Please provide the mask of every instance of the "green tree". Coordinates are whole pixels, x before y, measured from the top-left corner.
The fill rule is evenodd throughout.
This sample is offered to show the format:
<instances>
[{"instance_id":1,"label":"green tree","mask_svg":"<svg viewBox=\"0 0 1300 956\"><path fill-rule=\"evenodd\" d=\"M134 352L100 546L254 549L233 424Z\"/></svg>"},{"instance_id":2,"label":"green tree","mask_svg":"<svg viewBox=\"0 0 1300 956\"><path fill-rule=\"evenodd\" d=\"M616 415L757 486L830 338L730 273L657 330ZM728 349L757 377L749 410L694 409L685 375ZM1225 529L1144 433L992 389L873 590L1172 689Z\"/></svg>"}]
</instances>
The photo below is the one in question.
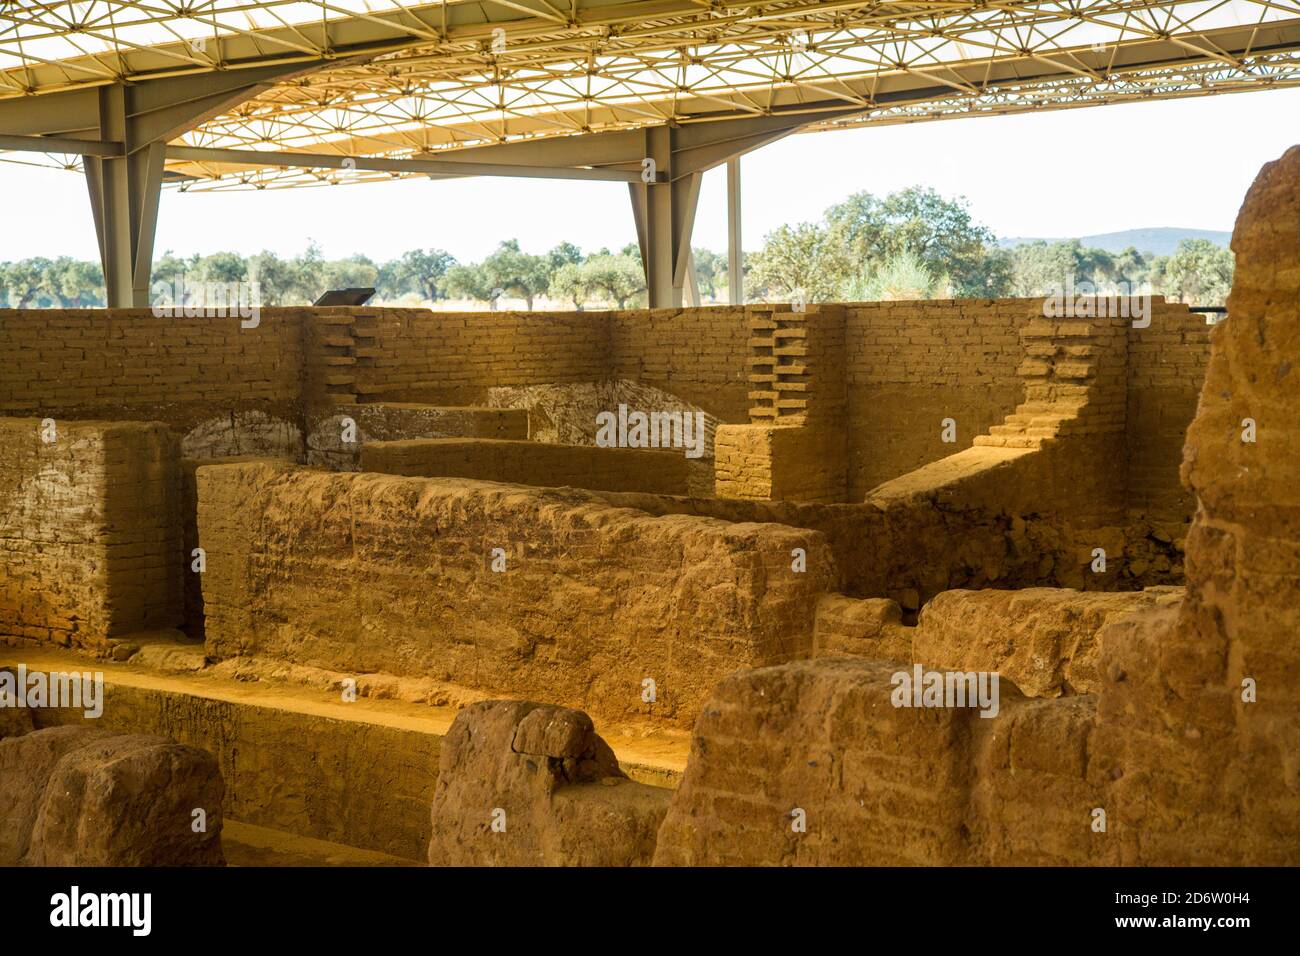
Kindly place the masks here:
<instances>
[{"instance_id":1,"label":"green tree","mask_svg":"<svg viewBox=\"0 0 1300 956\"><path fill-rule=\"evenodd\" d=\"M848 246L840 229L807 223L792 227L785 224L766 236L763 247L754 257L750 275L756 294L773 299L801 299L808 302L830 301L835 298L850 272L851 264Z\"/></svg>"},{"instance_id":2,"label":"green tree","mask_svg":"<svg viewBox=\"0 0 1300 956\"><path fill-rule=\"evenodd\" d=\"M59 258L48 264L42 286L56 305L66 308L84 308L102 306L107 299L102 270L98 263L73 259L65 256Z\"/></svg>"},{"instance_id":3,"label":"green tree","mask_svg":"<svg viewBox=\"0 0 1300 956\"><path fill-rule=\"evenodd\" d=\"M1234 257L1232 252L1204 239L1186 239L1181 241L1173 254L1167 258L1159 259L1153 267L1153 285L1168 298L1189 304L1200 305L1223 305L1231 289L1234 267Z\"/></svg>"},{"instance_id":4,"label":"green tree","mask_svg":"<svg viewBox=\"0 0 1300 956\"><path fill-rule=\"evenodd\" d=\"M581 311L590 294L589 271L585 263L567 262L558 267L551 276L549 292L553 295L573 303L575 309Z\"/></svg>"},{"instance_id":5,"label":"green tree","mask_svg":"<svg viewBox=\"0 0 1300 956\"><path fill-rule=\"evenodd\" d=\"M499 288L494 288L481 264L456 264L448 269L445 279L445 287L449 296L479 301L487 301L492 309L496 309L496 303L502 292Z\"/></svg>"},{"instance_id":6,"label":"green tree","mask_svg":"<svg viewBox=\"0 0 1300 956\"><path fill-rule=\"evenodd\" d=\"M694 247L692 252L701 299L716 300L719 288L724 286L723 279L726 267L726 256L701 247Z\"/></svg>"},{"instance_id":7,"label":"green tree","mask_svg":"<svg viewBox=\"0 0 1300 956\"><path fill-rule=\"evenodd\" d=\"M546 292L548 287L551 269L547 258L522 252L516 239L502 241L498 247L482 264L482 269L489 285L495 290L499 289L505 293L524 298L530 311L533 307L534 298Z\"/></svg>"},{"instance_id":8,"label":"green tree","mask_svg":"<svg viewBox=\"0 0 1300 956\"><path fill-rule=\"evenodd\" d=\"M646 291L645 277L640 259L625 255L613 255L606 253L591 256L582 266L588 294L601 294L607 301L615 303L619 309L626 308L629 301Z\"/></svg>"},{"instance_id":9,"label":"green tree","mask_svg":"<svg viewBox=\"0 0 1300 956\"><path fill-rule=\"evenodd\" d=\"M1069 243L1049 243L1040 241L1018 245L1012 251L1012 295L1026 297L1047 295L1054 289L1062 289L1078 281L1077 263Z\"/></svg>"},{"instance_id":10,"label":"green tree","mask_svg":"<svg viewBox=\"0 0 1300 956\"><path fill-rule=\"evenodd\" d=\"M1138 289L1149 281L1150 269L1150 263L1146 257L1135 248L1130 246L1125 249L1113 258L1112 277L1116 283L1123 283L1130 291Z\"/></svg>"},{"instance_id":11,"label":"green tree","mask_svg":"<svg viewBox=\"0 0 1300 956\"><path fill-rule=\"evenodd\" d=\"M846 284L842 297L848 301L883 301L947 297L948 290L946 277L935 277L918 255L911 251L904 249L883 262L875 264Z\"/></svg>"},{"instance_id":12,"label":"green tree","mask_svg":"<svg viewBox=\"0 0 1300 956\"><path fill-rule=\"evenodd\" d=\"M553 274L565 265L580 264L583 260L583 256L579 247L566 241L558 244L546 255L549 270Z\"/></svg>"},{"instance_id":13,"label":"green tree","mask_svg":"<svg viewBox=\"0 0 1300 956\"><path fill-rule=\"evenodd\" d=\"M285 305L298 301L294 295L295 281L291 264L279 258L275 253L265 250L247 259L248 281L257 284L257 297L259 305Z\"/></svg>"},{"instance_id":14,"label":"green tree","mask_svg":"<svg viewBox=\"0 0 1300 956\"><path fill-rule=\"evenodd\" d=\"M379 270L375 263L366 256L357 254L345 259L331 261L324 263L324 283L327 289L368 288L377 288Z\"/></svg>"},{"instance_id":15,"label":"green tree","mask_svg":"<svg viewBox=\"0 0 1300 956\"><path fill-rule=\"evenodd\" d=\"M284 304L308 304L316 300L326 289L324 260L319 245L310 240L304 253L289 261L288 266L289 283Z\"/></svg>"},{"instance_id":16,"label":"green tree","mask_svg":"<svg viewBox=\"0 0 1300 956\"><path fill-rule=\"evenodd\" d=\"M39 258L30 258L21 261L6 263L4 267L3 279L8 301L13 308L27 308L35 306L42 292L48 260Z\"/></svg>"},{"instance_id":17,"label":"green tree","mask_svg":"<svg viewBox=\"0 0 1300 956\"><path fill-rule=\"evenodd\" d=\"M243 257L234 252L217 252L198 259L188 276L188 281L195 282L228 284L247 281L247 263Z\"/></svg>"},{"instance_id":18,"label":"green tree","mask_svg":"<svg viewBox=\"0 0 1300 956\"><path fill-rule=\"evenodd\" d=\"M984 296L990 292L987 248L996 240L990 230L973 222L964 199L950 200L928 187L908 187L881 200L866 192L856 193L827 211L828 236L842 236L848 246L847 255L859 263L882 263L906 251L915 256L932 275L949 275L957 294L963 296Z\"/></svg>"},{"instance_id":19,"label":"green tree","mask_svg":"<svg viewBox=\"0 0 1300 956\"><path fill-rule=\"evenodd\" d=\"M457 264L455 258L443 249L409 250L393 264L391 270L391 284L399 296L408 292L417 292L424 301L434 302L448 296L444 283L450 269Z\"/></svg>"}]
</instances>

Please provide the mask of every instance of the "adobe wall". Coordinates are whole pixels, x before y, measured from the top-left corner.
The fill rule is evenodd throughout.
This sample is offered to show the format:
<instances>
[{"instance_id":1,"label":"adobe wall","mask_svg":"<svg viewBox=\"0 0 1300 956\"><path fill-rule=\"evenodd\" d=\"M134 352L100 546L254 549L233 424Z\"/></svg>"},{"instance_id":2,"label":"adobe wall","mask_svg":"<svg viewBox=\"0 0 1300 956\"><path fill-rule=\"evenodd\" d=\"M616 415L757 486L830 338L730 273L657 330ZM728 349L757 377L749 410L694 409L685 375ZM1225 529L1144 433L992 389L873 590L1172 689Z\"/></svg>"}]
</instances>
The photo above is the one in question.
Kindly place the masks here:
<instances>
[{"instance_id":1,"label":"adobe wall","mask_svg":"<svg viewBox=\"0 0 1300 956\"><path fill-rule=\"evenodd\" d=\"M720 683L695 728L687 769L658 835L654 865L1072 865L1111 862L1113 847L1089 832L1089 796L1097 785L1098 767L1087 757L1095 699L1081 696L1061 702L1028 700L1004 684L998 717L985 720L974 709L895 707L890 703L897 663L832 658L733 674ZM1025 823L1033 823L1033 839L1025 839Z\"/></svg>"},{"instance_id":2,"label":"adobe wall","mask_svg":"<svg viewBox=\"0 0 1300 956\"><path fill-rule=\"evenodd\" d=\"M243 329L240 318L155 317L149 309L123 310L0 310L0 415L64 419L163 421L183 436L184 453L195 458L239 454L300 455L304 356L303 325L309 309L265 309L256 327Z\"/></svg>"},{"instance_id":3,"label":"adobe wall","mask_svg":"<svg viewBox=\"0 0 1300 956\"><path fill-rule=\"evenodd\" d=\"M453 405L481 404L486 391L492 387L594 382L606 378L609 349L608 325L601 313L527 312L448 313L414 309L356 308L346 332L355 340L354 390L361 401L406 401Z\"/></svg>"},{"instance_id":4,"label":"adobe wall","mask_svg":"<svg viewBox=\"0 0 1300 956\"><path fill-rule=\"evenodd\" d=\"M678 310L637 310L608 313L610 377L637 382L665 391L701 408L714 417L729 422L745 421L749 404L746 359L749 334L745 308L737 306L710 306Z\"/></svg>"},{"instance_id":5,"label":"adobe wall","mask_svg":"<svg viewBox=\"0 0 1300 956\"><path fill-rule=\"evenodd\" d=\"M688 727L716 681L732 670L808 656L817 595L833 587L835 568L824 540L816 532L776 525L736 524L683 516L656 517L612 506L593 494L460 480L324 473L264 463L208 466L198 469L199 537L209 562L203 579L207 657L259 656L345 672L422 676L480 690L588 709L606 719L650 718ZM793 571L792 552L806 551L808 571ZM654 681L655 701L643 701L644 680ZM504 559L504 571L494 570L494 557Z\"/></svg>"},{"instance_id":6,"label":"adobe wall","mask_svg":"<svg viewBox=\"0 0 1300 956\"><path fill-rule=\"evenodd\" d=\"M414 403L319 404L309 411L307 418L307 464L318 465L334 470L355 471L361 468L361 450L365 443L426 438L475 438L524 440L530 437L529 413L523 409L498 409L481 407L433 406Z\"/></svg>"},{"instance_id":7,"label":"adobe wall","mask_svg":"<svg viewBox=\"0 0 1300 956\"><path fill-rule=\"evenodd\" d=\"M211 754L225 784L224 815L242 822L412 859L424 859L429 837L428 805L432 801L441 736L428 728L437 715L421 720L388 719L341 702L338 692L323 698L295 688L270 694L248 692L237 698L214 687L174 681L147 671L126 675L109 667L105 673L105 699L109 702L100 718L88 721L78 709L44 708L36 712L38 727L91 726L117 734L156 734ZM265 690L262 684L243 684L238 686ZM60 665L44 664L49 671Z\"/></svg>"},{"instance_id":8,"label":"adobe wall","mask_svg":"<svg viewBox=\"0 0 1300 956\"><path fill-rule=\"evenodd\" d=\"M1154 618L1102 635L1103 666L1111 682L1100 697L1099 748L1116 781L1112 798L1123 862L1294 864L1300 861L1300 657L1296 638L1300 625L1300 258L1300 147L1293 147L1279 160L1265 166L1248 193L1232 236L1237 268L1228 304L1230 317L1211 331L1212 351L1200 403L1185 444L1182 475L1199 504L1187 542L1187 597L1175 618Z\"/></svg>"},{"instance_id":9,"label":"adobe wall","mask_svg":"<svg viewBox=\"0 0 1300 956\"><path fill-rule=\"evenodd\" d=\"M1021 331L1031 322L1044 319L1042 298L846 303L849 395L849 500L860 500L876 485L968 447L1018 405L1024 392L1017 371L1025 356ZM1137 508L1173 516L1190 514L1190 504L1170 463L1177 460L1185 431L1193 415L1209 352L1207 323L1184 305L1152 297L1151 326L1127 329L1128 415L1131 450L1127 477ZM956 442L942 442L940 422L946 417L956 421Z\"/></svg>"},{"instance_id":10,"label":"adobe wall","mask_svg":"<svg viewBox=\"0 0 1300 956\"><path fill-rule=\"evenodd\" d=\"M83 725L41 729L0 740L0 864L51 867L224 866L221 838L224 785L215 761L209 753L159 737L131 734L116 735ZM195 809L205 811L205 826L197 832L193 826Z\"/></svg>"},{"instance_id":11,"label":"adobe wall","mask_svg":"<svg viewBox=\"0 0 1300 956\"><path fill-rule=\"evenodd\" d=\"M369 442L361 447L360 470L406 476L466 478L547 487L565 486L592 490L633 491L667 494L686 494L689 489L689 461L682 451L541 443L522 440L468 439L448 438Z\"/></svg>"},{"instance_id":12,"label":"adobe wall","mask_svg":"<svg viewBox=\"0 0 1300 956\"><path fill-rule=\"evenodd\" d=\"M732 498L835 502L844 500L846 492L845 308L836 304L822 304L795 310L786 305L754 305L745 310L751 336L748 341L749 424L720 426L715 437L715 492L719 497Z\"/></svg>"},{"instance_id":13,"label":"adobe wall","mask_svg":"<svg viewBox=\"0 0 1300 956\"><path fill-rule=\"evenodd\" d=\"M1127 483L1131 521L1147 520L1156 532L1180 538L1184 536L1196 503L1193 493L1178 480L1176 463L1180 461L1187 430L1195 414L1208 363L1211 326L1206 324L1203 316L1171 305L1155 309L1150 327L1129 329L1128 340L1127 420L1128 442Z\"/></svg>"},{"instance_id":14,"label":"adobe wall","mask_svg":"<svg viewBox=\"0 0 1300 956\"><path fill-rule=\"evenodd\" d=\"M861 501L874 486L971 445L973 440L1013 410L1023 391L1016 369L1023 357L1018 330L1042 311L1041 299L971 300L846 303L846 366L849 405L848 500ZM946 417L956 421L956 443L942 442L942 423Z\"/></svg>"},{"instance_id":15,"label":"adobe wall","mask_svg":"<svg viewBox=\"0 0 1300 956\"><path fill-rule=\"evenodd\" d=\"M109 637L133 631L177 625L182 619L181 484L177 440L164 425L153 423L77 422L0 418L0 443L5 449L0 465L0 637L105 651Z\"/></svg>"},{"instance_id":16,"label":"adobe wall","mask_svg":"<svg viewBox=\"0 0 1300 956\"><path fill-rule=\"evenodd\" d=\"M1199 502L1186 547L1187 588L1181 601L1168 594L1096 633L1101 652L1086 679L1098 692L1047 700L1027 700L1004 681L1000 711L991 719L963 706L905 707L892 698L898 664L865 660L814 660L735 674L721 683L698 723L686 774L659 834L655 863L816 864L1294 865L1300 858L1300 660L1295 641L1300 603L1300 392L1292 381L1300 361L1300 146L1263 170L1247 197L1232 238L1238 264L1227 320L1214 328L1207 376L1184 449L1183 477ZM1065 637L1077 627L1070 614L1042 629ZM985 654L970 631L989 626L968 621L965 653ZM1007 598L1001 617L1016 614L1016 600L1044 602L1041 594ZM1062 648L1039 648L1049 662ZM973 606L1005 600L976 597Z\"/></svg>"},{"instance_id":17,"label":"adobe wall","mask_svg":"<svg viewBox=\"0 0 1300 956\"><path fill-rule=\"evenodd\" d=\"M238 318L154 317L149 310L0 310L0 414L64 418L164 421L181 434L187 457L267 455L303 460L314 409L381 401L528 409L534 440L591 444L596 413L619 406L707 412L710 459L714 424L753 421L754 393L769 386L755 380L754 322L782 308L759 305L676 310L534 313L449 313L380 307L262 309L256 327L243 329ZM1041 299L860 303L833 306L843 317L842 341L817 360L832 363L841 409L827 419L846 460L813 484L796 471L777 479L777 496L809 494L824 500L862 500L874 486L966 447L1014 408L1021 395L1022 329L1042 309ZM1178 538L1190 504L1168 463L1192 414L1208 342L1201 318L1157 299L1150 328L1129 330L1129 460L1124 464L1133 507L1163 538ZM956 422L956 442L941 441L944 418ZM835 448L815 442L819 459L834 458Z\"/></svg>"},{"instance_id":18,"label":"adobe wall","mask_svg":"<svg viewBox=\"0 0 1300 956\"><path fill-rule=\"evenodd\" d=\"M477 703L458 713L441 747L437 786L431 808L432 833L426 857L432 866L647 866L653 857L655 838L670 799L670 791L628 780L610 747L595 731L590 717L583 712L530 702L497 700Z\"/></svg>"},{"instance_id":19,"label":"adobe wall","mask_svg":"<svg viewBox=\"0 0 1300 956\"><path fill-rule=\"evenodd\" d=\"M822 533L833 557L837 590L858 598L889 597L912 613L935 594L955 588L1011 588L1063 584L1057 574L1074 573L1078 544L1062 537L1060 528L1047 521L1028 519L971 505L950 504L938 509L923 499L883 509L872 504L846 504L683 497L611 492L595 492L609 503L658 515L676 514L706 516L732 522L773 522Z\"/></svg>"}]
</instances>

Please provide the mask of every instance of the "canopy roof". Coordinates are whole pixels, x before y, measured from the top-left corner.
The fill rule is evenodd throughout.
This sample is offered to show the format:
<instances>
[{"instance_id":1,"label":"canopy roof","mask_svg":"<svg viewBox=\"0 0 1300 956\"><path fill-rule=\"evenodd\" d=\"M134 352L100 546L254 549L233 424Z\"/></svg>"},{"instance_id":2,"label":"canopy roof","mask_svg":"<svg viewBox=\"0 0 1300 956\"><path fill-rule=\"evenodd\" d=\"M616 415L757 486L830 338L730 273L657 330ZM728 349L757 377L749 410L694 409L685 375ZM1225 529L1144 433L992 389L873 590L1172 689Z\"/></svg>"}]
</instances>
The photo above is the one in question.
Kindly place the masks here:
<instances>
[{"instance_id":1,"label":"canopy roof","mask_svg":"<svg viewBox=\"0 0 1300 956\"><path fill-rule=\"evenodd\" d=\"M45 2L0 2L0 102L123 82L301 64L304 71L262 87L259 93L173 139L173 146L418 158L485 144L730 118L798 115L807 129L895 123L1300 85L1300 0L1072 0L1068 2L961 2L942 0L866 3L699 0L494 0L411 3L378 0L166 0ZM184 188L260 188L409 175L415 172L311 169L169 157L166 175ZM80 168L78 157L25 152L5 158Z\"/></svg>"}]
</instances>

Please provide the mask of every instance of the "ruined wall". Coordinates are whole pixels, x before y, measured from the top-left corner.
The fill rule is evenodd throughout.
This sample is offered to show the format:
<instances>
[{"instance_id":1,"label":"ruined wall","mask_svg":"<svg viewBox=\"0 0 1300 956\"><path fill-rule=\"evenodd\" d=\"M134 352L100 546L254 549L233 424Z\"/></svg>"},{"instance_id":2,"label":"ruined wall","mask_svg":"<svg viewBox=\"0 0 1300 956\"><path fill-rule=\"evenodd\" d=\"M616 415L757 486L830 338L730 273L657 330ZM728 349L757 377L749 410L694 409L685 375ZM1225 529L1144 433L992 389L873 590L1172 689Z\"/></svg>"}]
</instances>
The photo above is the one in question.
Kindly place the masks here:
<instances>
[{"instance_id":1,"label":"ruined wall","mask_svg":"<svg viewBox=\"0 0 1300 956\"><path fill-rule=\"evenodd\" d=\"M125 310L0 310L0 415L87 419L163 421L184 437L184 453L195 458L237 454L301 454L302 326L309 309L265 309L256 328L242 328L240 318L155 317L149 309Z\"/></svg>"},{"instance_id":2,"label":"ruined wall","mask_svg":"<svg viewBox=\"0 0 1300 956\"><path fill-rule=\"evenodd\" d=\"M973 439L1011 412L1023 394L1016 370L1023 356L1019 335L1021 326L1043 311L1040 299L906 301L846 304L846 360L849 409L849 500L861 501L874 486L971 445ZM941 441L942 420L947 417L956 420L956 443Z\"/></svg>"},{"instance_id":3,"label":"ruined wall","mask_svg":"<svg viewBox=\"0 0 1300 956\"><path fill-rule=\"evenodd\" d=\"M212 755L159 737L111 734L102 730L71 726L38 730L0 740L0 865L64 866L68 867L224 865L221 842L223 783ZM196 833L192 825L194 809L206 811L206 829Z\"/></svg>"},{"instance_id":4,"label":"ruined wall","mask_svg":"<svg viewBox=\"0 0 1300 956\"><path fill-rule=\"evenodd\" d=\"M737 306L713 306L681 310L638 310L608 313L611 377L640 382L680 397L725 422L745 421L750 403L746 363L749 333L745 308Z\"/></svg>"},{"instance_id":5,"label":"ruined wall","mask_svg":"<svg viewBox=\"0 0 1300 956\"><path fill-rule=\"evenodd\" d=\"M1064 695L1098 693L1103 687L1098 636L1104 628L1134 613L1178 603L1182 598L1181 588L1152 588L1141 591L1091 592L1054 588L1029 588L1016 590L956 590L940 593L923 607L917 626L912 629L911 658L932 667L969 671L996 671L1028 696L1054 698Z\"/></svg>"},{"instance_id":6,"label":"ruined wall","mask_svg":"<svg viewBox=\"0 0 1300 956\"><path fill-rule=\"evenodd\" d=\"M997 717L986 719L970 708L895 707L891 702L897 663L833 658L733 674L720 683L696 726L688 766L658 837L655 865L862 865L1079 864L1111 861L1112 845L1089 830L1093 794L1100 785L1097 765L1087 757L1095 699L1083 696L1062 702L1029 701L1004 685Z\"/></svg>"},{"instance_id":7,"label":"ruined wall","mask_svg":"<svg viewBox=\"0 0 1300 956\"><path fill-rule=\"evenodd\" d=\"M750 330L748 361L749 424L720 426L715 437L715 492L719 497L732 498L833 502L845 500L846 488L846 435L845 318L843 306L824 304L795 311L788 306L751 306L745 310Z\"/></svg>"},{"instance_id":8,"label":"ruined wall","mask_svg":"<svg viewBox=\"0 0 1300 956\"><path fill-rule=\"evenodd\" d=\"M596 382L606 378L609 349L608 325L603 313L523 312L448 313L414 309L356 308L346 332L355 340L355 391L360 401L400 401L455 405L481 404L487 390L494 387Z\"/></svg>"},{"instance_id":9,"label":"ruined wall","mask_svg":"<svg viewBox=\"0 0 1300 956\"><path fill-rule=\"evenodd\" d=\"M472 705L458 714L443 743L436 791L431 805L432 834L427 851L431 866L621 866L648 865L652 860L656 835L670 799L669 791L629 780L620 769L611 747L595 732L590 716L579 711L522 701L488 701Z\"/></svg>"},{"instance_id":10,"label":"ruined wall","mask_svg":"<svg viewBox=\"0 0 1300 956\"><path fill-rule=\"evenodd\" d=\"M1025 325L1044 318L1042 298L846 303L849 412L850 500L859 500L876 485L962 449L998 423L1021 402L1024 390L1017 371L1026 354L1023 339ZM1149 328L1126 326L1129 452L1127 481L1135 508L1163 520L1185 520L1192 506L1171 463L1178 459L1184 435L1194 413L1209 351L1208 329L1203 316L1189 311L1187 306L1153 297ZM955 443L941 441L942 419L953 418L957 424Z\"/></svg>"},{"instance_id":11,"label":"ruined wall","mask_svg":"<svg viewBox=\"0 0 1300 956\"><path fill-rule=\"evenodd\" d=\"M1024 356L1018 370L1024 384L1024 399L1014 412L973 440L975 445L874 488L867 503L889 511L965 512L976 520L975 534L984 533L978 525L1002 522L1031 528L1050 543L1040 550L1039 576L1067 586L1106 590L1118 586L1123 561L1127 499L1125 479L1126 433L1127 319L1116 317L1046 319L1041 317L1028 322L1020 331ZM1108 558L1105 568L1092 563L1100 547Z\"/></svg>"},{"instance_id":12,"label":"ruined wall","mask_svg":"<svg viewBox=\"0 0 1300 956\"><path fill-rule=\"evenodd\" d=\"M817 594L831 588L836 572L825 544L817 533L776 525L739 525L682 516L658 517L611 507L593 494L458 480L309 472L266 464L208 466L198 470L199 538L209 557L203 581L208 657L257 655L350 673L416 675L497 693L586 708L605 718L651 717L689 726L717 678L736 669L808 655ZM808 572L792 571L793 548L807 551ZM656 700L642 701L645 679L655 681ZM495 548L503 550L506 571L493 571Z\"/></svg>"},{"instance_id":13,"label":"ruined wall","mask_svg":"<svg viewBox=\"0 0 1300 956\"><path fill-rule=\"evenodd\" d=\"M1157 303L1149 328L1130 328L1128 335L1127 474L1128 515L1123 573L1139 581L1167 571L1176 579L1183 573L1185 541L1195 507L1195 495L1179 481L1178 469L1187 430L1195 414L1209 356L1210 327L1202 315L1189 312L1184 305Z\"/></svg>"},{"instance_id":14,"label":"ruined wall","mask_svg":"<svg viewBox=\"0 0 1300 956\"><path fill-rule=\"evenodd\" d=\"M488 439L419 439L402 441L369 442L362 447L360 470L406 476L466 478L541 486L567 486L592 490L631 491L668 494L687 494L689 482L689 461L681 451L631 448L613 448Z\"/></svg>"},{"instance_id":15,"label":"ruined wall","mask_svg":"<svg viewBox=\"0 0 1300 956\"><path fill-rule=\"evenodd\" d=\"M529 414L524 409L500 409L477 407L433 406L410 403L359 403L315 406L308 415L307 444L307 463L336 470L355 471L361 467L361 451L364 443L425 438L529 439Z\"/></svg>"},{"instance_id":16,"label":"ruined wall","mask_svg":"<svg viewBox=\"0 0 1300 956\"><path fill-rule=\"evenodd\" d=\"M175 626L182 618L181 485L177 441L164 425L153 423L72 422L0 418L0 441L7 453L0 460L0 636L105 651L108 637L136 630Z\"/></svg>"},{"instance_id":17,"label":"ruined wall","mask_svg":"<svg viewBox=\"0 0 1300 956\"><path fill-rule=\"evenodd\" d=\"M87 722L78 709L44 708L37 713L39 727L88 726L118 734L154 734L211 754L226 788L221 805L226 816L242 822L423 861L429 840L428 808L433 792L441 737L417 721L388 720L339 701L338 693L304 707L300 696L254 693L266 685L249 683L249 692L237 698L206 688L194 694L192 685L172 685L148 672L142 680L126 681L109 669L104 677L106 706L101 717Z\"/></svg>"},{"instance_id":18,"label":"ruined wall","mask_svg":"<svg viewBox=\"0 0 1300 956\"><path fill-rule=\"evenodd\" d=\"M712 457L713 419L737 414L736 402L743 404L745 370L743 366L744 325L739 310L722 309L521 313L507 312L455 313L365 307L351 310L349 321L332 326L322 344L329 365L323 372L330 401L427 403L437 405L473 405L528 410L533 440L579 444L593 443L596 413L625 405L646 410L703 410L710 416L708 457ZM737 340L743 352L731 354Z\"/></svg>"},{"instance_id":19,"label":"ruined wall","mask_svg":"<svg viewBox=\"0 0 1300 956\"><path fill-rule=\"evenodd\" d=\"M1300 147L1293 147L1279 160L1264 167L1247 196L1232 236L1236 267L1227 320L1213 327L1211 356L1197 414L1186 438L1182 475L1198 498L1198 510L1186 543L1187 595L1176 618L1164 617L1109 630L1102 637L1103 666L1109 681L1100 698L1099 749L1111 768L1116 835L1124 862L1295 864L1300 861L1300 679L1296 636L1300 621L1300 337ZM1244 440L1247 418L1256 423L1255 441Z\"/></svg>"},{"instance_id":20,"label":"ruined wall","mask_svg":"<svg viewBox=\"0 0 1300 956\"><path fill-rule=\"evenodd\" d=\"M998 715L988 719L963 706L899 707L892 698L894 664L843 659L800 662L733 675L721 683L697 725L690 763L658 838L656 863L1000 863L1074 865L1294 865L1300 858L1300 666L1295 639L1300 592L1300 427L1296 423L1300 393L1291 380L1300 364L1300 156L1300 146L1263 170L1248 196L1232 238L1238 266L1226 321L1214 328L1207 378L1185 446L1183 473L1199 504L1187 544L1187 588L1181 602L1167 595L1093 633L1101 648L1088 679L1098 693L1031 701L1004 682ZM974 604L1007 602L999 617L1026 616L1015 602L1041 600L1042 595L974 598ZM978 655L999 649L973 639L989 622L967 621L962 651ZM1034 638L1069 635L1088 622L1059 616ZM1049 663L1066 648L1038 647ZM942 606L930 624L944 625ZM960 594L946 611L960 611Z\"/></svg>"},{"instance_id":21,"label":"ruined wall","mask_svg":"<svg viewBox=\"0 0 1300 956\"><path fill-rule=\"evenodd\" d=\"M771 389L755 366L754 321L783 307L757 305L692 309L538 313L442 313L417 308L263 308L256 327L244 329L237 318L154 317L149 310L0 310L0 414L165 421L182 434L187 457L270 455L302 460L313 409L380 401L527 409L534 440L590 444L595 413L619 406L706 411L712 458L714 424L747 422L755 393ZM1043 307L1039 299L856 303L836 307L844 322L840 344L805 364L813 374L844 376L844 408L831 426L848 459L825 477L838 489L841 467L848 468L841 500L861 500L873 486L965 447L1004 416L1021 396L1016 369L1023 356L1020 331ZM1189 503L1166 462L1193 410L1206 343L1199 317L1157 300L1151 327L1132 330L1128 414L1133 421L1128 481L1135 506L1168 538L1167 526L1185 520ZM804 495L808 477L793 473L777 481ZM956 421L956 442L940 440L945 417ZM836 449L825 441L816 444L819 459L834 459Z\"/></svg>"},{"instance_id":22,"label":"ruined wall","mask_svg":"<svg viewBox=\"0 0 1300 956\"><path fill-rule=\"evenodd\" d=\"M987 510L975 505L937 508L924 499L882 509L871 504L845 504L682 497L598 491L599 496L617 506L629 507L659 515L677 514L707 516L730 522L772 522L815 530L824 535L834 562L838 590L858 598L886 597L897 601L907 612L914 612L933 595L954 588L1011 588L1061 584L1056 569L1072 568L1078 545L1064 540L1052 524Z\"/></svg>"}]
</instances>

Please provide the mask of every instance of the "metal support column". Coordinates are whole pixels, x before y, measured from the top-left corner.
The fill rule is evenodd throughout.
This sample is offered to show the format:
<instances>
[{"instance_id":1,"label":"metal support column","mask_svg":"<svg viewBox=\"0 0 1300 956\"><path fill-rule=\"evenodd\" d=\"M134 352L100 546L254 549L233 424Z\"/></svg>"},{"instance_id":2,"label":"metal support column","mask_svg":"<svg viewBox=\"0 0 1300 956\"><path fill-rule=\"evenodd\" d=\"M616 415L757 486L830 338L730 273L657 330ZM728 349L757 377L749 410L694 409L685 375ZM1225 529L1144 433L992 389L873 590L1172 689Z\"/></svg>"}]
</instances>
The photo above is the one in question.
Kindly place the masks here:
<instances>
[{"instance_id":1,"label":"metal support column","mask_svg":"<svg viewBox=\"0 0 1300 956\"><path fill-rule=\"evenodd\" d=\"M125 155L112 157L84 156L83 161L105 281L108 306L112 308L142 307L148 305L152 258L161 188L165 148L163 143L153 142L132 150L124 85L117 84L100 88L100 139L127 144Z\"/></svg>"},{"instance_id":2,"label":"metal support column","mask_svg":"<svg viewBox=\"0 0 1300 956\"><path fill-rule=\"evenodd\" d=\"M667 181L629 184L629 189L646 278L650 308L674 308L683 306L684 290L690 280L690 244L702 173L693 171L676 177L673 168L673 149L674 127L663 126L645 129L645 159L652 161L654 174Z\"/></svg>"},{"instance_id":3,"label":"metal support column","mask_svg":"<svg viewBox=\"0 0 1300 956\"><path fill-rule=\"evenodd\" d=\"M728 262L729 302L733 304L744 304L743 280L743 259L741 225L741 181L740 156L727 161L728 233Z\"/></svg>"}]
</instances>

